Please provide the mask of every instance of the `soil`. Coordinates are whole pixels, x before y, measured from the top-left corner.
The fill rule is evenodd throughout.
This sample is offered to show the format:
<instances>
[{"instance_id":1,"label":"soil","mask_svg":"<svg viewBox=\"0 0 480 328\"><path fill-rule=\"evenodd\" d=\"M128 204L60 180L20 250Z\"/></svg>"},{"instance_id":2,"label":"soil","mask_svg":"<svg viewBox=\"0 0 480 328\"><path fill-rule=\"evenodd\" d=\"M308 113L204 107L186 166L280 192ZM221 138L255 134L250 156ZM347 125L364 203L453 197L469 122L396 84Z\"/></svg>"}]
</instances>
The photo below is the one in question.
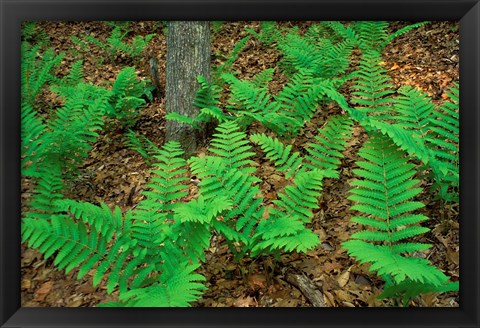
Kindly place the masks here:
<instances>
[{"instance_id":1,"label":"soil","mask_svg":"<svg viewBox=\"0 0 480 328\"><path fill-rule=\"evenodd\" d=\"M326 306L339 307L391 306L391 301L375 298L381 292L383 281L368 271L368 266L362 265L350 258L341 246L359 226L350 221L352 204L346 197L349 191L358 151L366 137L361 127L356 127L344 153L339 178L324 180L323 192L310 227L321 237L321 245L305 254L290 253L281 255L279 260L267 256L235 262L232 254L221 236L214 235L206 255L206 262L198 271L206 277L207 292L192 306L201 307L308 307L312 305L302 292L287 281L284 268L288 267L308 277L323 294ZM433 22L397 38L387 46L383 56L383 65L392 79L394 86L411 85L425 91L438 104L446 98L445 92L459 80L459 25L454 22ZM150 168L139 154L125 146L125 138L116 128L104 130L81 169L81 174L69 184L65 194L69 198L97 203L103 202L110 206L118 205L125 211L142 199L141 192L151 176ZM141 58L137 60L122 56L109 60L101 49L91 47L88 52L71 40L71 36L86 34L103 39L110 34L112 27L102 22L39 22L36 27L48 35L52 49L66 53L57 76L63 76L77 59L83 60L85 81L100 85L111 83L122 68L134 65L142 78L150 78L148 60L153 54L157 59L161 86L165 86L166 41L162 22L131 22L127 40L135 36L156 33ZM78 281L75 270L67 274L54 268L53 259L44 259L39 252L22 245L21 271L22 275L21 285L22 307L92 307L101 302L117 299L116 292L108 296L104 285L93 288L89 275ZM455 281L459 279L459 204L443 204L435 200L427 189L419 198L427 206L421 211L431 219L426 224L431 230L422 237L422 241L434 245L421 255L431 261ZM264 69L276 67L281 55L276 50L251 39L233 65L233 70L242 78L250 78ZM212 65L221 64L236 42L246 35L245 28L249 27L258 30L259 22L225 22L212 35ZM165 125L165 98L156 98L140 111L140 119L133 129L159 145L163 144ZM310 141L329 116L341 113L341 109L332 103L324 106L303 129L301 134L289 142L299 148ZM259 153L255 160L261 164L257 174L262 180L262 191L273 200L282 183L273 172L273 168ZM413 300L410 305L421 307L459 307L459 293L425 294ZM269 88L275 94L288 79L277 69ZM22 205L27 203L33 186L30 180L22 179ZM282 26L298 25L303 32L312 22L280 22ZM41 100L46 103L55 103L54 95L45 90ZM391 22L389 28L394 31L410 23L406 22ZM259 126L253 125L249 132L265 131Z\"/></svg>"}]
</instances>

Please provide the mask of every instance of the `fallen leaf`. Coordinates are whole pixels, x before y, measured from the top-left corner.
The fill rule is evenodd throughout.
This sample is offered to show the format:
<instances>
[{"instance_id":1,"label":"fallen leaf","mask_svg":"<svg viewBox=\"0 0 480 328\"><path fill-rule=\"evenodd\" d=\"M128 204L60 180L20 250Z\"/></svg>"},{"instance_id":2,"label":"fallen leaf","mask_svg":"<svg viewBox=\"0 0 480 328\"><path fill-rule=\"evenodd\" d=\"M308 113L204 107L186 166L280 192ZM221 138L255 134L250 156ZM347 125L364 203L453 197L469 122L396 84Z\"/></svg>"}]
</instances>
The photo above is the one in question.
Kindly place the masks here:
<instances>
[{"instance_id":1,"label":"fallen leaf","mask_svg":"<svg viewBox=\"0 0 480 328\"><path fill-rule=\"evenodd\" d=\"M257 289L261 289L266 287L266 278L264 275L260 274L253 274L248 277L248 284L250 288L254 290Z\"/></svg>"},{"instance_id":2,"label":"fallen leaf","mask_svg":"<svg viewBox=\"0 0 480 328\"><path fill-rule=\"evenodd\" d=\"M53 286L53 282L52 281L48 281L44 283L40 286L40 287L35 293L35 298L33 298L37 301L43 301L47 295L51 292Z\"/></svg>"},{"instance_id":3,"label":"fallen leaf","mask_svg":"<svg viewBox=\"0 0 480 328\"><path fill-rule=\"evenodd\" d=\"M337 281L340 287L344 287L348 282L350 277L350 271L352 267L351 265L346 271L339 275L339 276L337 279Z\"/></svg>"},{"instance_id":4,"label":"fallen leaf","mask_svg":"<svg viewBox=\"0 0 480 328\"><path fill-rule=\"evenodd\" d=\"M257 303L253 297L247 296L245 297L241 297L236 299L233 304L234 307L252 307L256 306Z\"/></svg>"}]
</instances>

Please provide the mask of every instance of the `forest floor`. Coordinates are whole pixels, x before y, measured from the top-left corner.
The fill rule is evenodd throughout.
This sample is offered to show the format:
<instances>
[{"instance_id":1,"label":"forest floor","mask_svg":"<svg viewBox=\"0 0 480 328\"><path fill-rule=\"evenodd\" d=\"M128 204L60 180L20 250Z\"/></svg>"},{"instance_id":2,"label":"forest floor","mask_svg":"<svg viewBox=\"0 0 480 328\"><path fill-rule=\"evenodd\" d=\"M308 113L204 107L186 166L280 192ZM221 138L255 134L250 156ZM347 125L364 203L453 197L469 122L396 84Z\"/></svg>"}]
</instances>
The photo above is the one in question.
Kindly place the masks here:
<instances>
[{"instance_id":1,"label":"forest floor","mask_svg":"<svg viewBox=\"0 0 480 328\"><path fill-rule=\"evenodd\" d=\"M353 260L341 246L358 227L350 218L349 208L353 204L347 199L358 150L366 136L361 128L356 127L345 151L340 170L340 179L326 179L318 208L310 226L322 238L319 246L305 254L284 254L278 262L268 256L235 262L227 245L220 236L214 236L206 255L206 262L198 271L206 277L207 292L193 305L200 307L289 307L312 306L307 298L285 278L286 269L307 276L323 294L326 305L338 307L391 306L391 301L375 298L381 291L382 281L368 271L368 267ZM452 22L434 22L395 39L385 50L383 63L395 86L412 85L428 93L434 102L441 103L446 97L445 93L459 78L459 24ZM150 169L139 154L125 146L125 138L115 127L103 131L81 170L82 174L72 182L64 196L74 199L119 206L125 210L134 206L142 197L141 192L151 176ZM87 82L100 85L113 81L120 70L127 66L136 66L139 75L150 79L148 57L152 53L158 58L160 81L165 84L166 41L159 22L133 22L128 37L158 33L149 44L142 59L135 61L121 56L112 61L99 61L105 54L92 47L91 51L83 52L69 37L87 33L101 39L109 35L111 28L100 22L44 22L37 25L50 37L50 46L58 52L66 52L58 76L66 75L73 62L79 59L84 60L84 75ZM40 253L22 245L21 271L22 275L21 285L22 307L90 307L102 302L116 299L116 292L108 296L105 285L94 288L88 275L83 280L77 280L75 270L67 274L54 268L52 259L45 260ZM425 256L455 281L459 279L459 204L444 204L433 199L427 190L419 197L426 205L422 212L431 219L425 224L432 230L421 237L422 241L434 245L421 256ZM266 47L251 39L233 66L240 78L249 78L264 69L277 66L280 55L275 49ZM165 128L165 98L156 98L142 110L140 119L133 129L159 145L163 144ZM246 35L245 27L258 28L258 22L225 22L212 36L212 65L221 63L239 39ZM256 161L259 165L257 174L262 180L261 188L267 199L275 199L278 191L285 186L285 182L263 158L259 152ZM329 116L341 113L341 108L332 104L322 108L291 143L297 145L308 143ZM414 300L412 306L458 307L460 303L458 293L427 294ZM269 88L276 93L287 80L277 69ZM27 204L32 188L30 181L22 179L22 205ZM42 96L46 104L59 103L47 90ZM285 26L299 25L304 30L311 22L281 22ZM392 22L389 27L393 32L404 26L407 22ZM195 195L197 187L192 179L190 195ZM252 126L250 132L264 132L260 126ZM198 153L207 151L203 147ZM428 187L428 180L422 187Z\"/></svg>"}]
</instances>

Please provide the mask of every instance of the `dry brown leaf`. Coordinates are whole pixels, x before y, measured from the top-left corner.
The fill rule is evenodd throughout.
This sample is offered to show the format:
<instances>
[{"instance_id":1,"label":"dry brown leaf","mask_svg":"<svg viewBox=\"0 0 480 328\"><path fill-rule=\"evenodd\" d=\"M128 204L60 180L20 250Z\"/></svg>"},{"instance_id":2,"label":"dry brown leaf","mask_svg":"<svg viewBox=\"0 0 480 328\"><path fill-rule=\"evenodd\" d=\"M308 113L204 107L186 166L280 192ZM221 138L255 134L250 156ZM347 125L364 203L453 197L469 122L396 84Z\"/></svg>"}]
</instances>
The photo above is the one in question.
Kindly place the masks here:
<instances>
[{"instance_id":1,"label":"dry brown leaf","mask_svg":"<svg viewBox=\"0 0 480 328\"><path fill-rule=\"evenodd\" d=\"M241 297L236 299L233 304L234 307L253 307L257 305L257 303L255 299L254 298L250 296L245 296L247 297Z\"/></svg>"},{"instance_id":2,"label":"dry brown leaf","mask_svg":"<svg viewBox=\"0 0 480 328\"><path fill-rule=\"evenodd\" d=\"M340 287L344 287L348 282L350 277L350 271L352 267L351 265L348 269L338 276L337 281Z\"/></svg>"},{"instance_id":3,"label":"dry brown leaf","mask_svg":"<svg viewBox=\"0 0 480 328\"><path fill-rule=\"evenodd\" d=\"M43 301L48 294L49 293L51 292L53 285L53 281L46 281L48 282L43 283L40 287L35 293L35 298L33 298L37 301Z\"/></svg>"},{"instance_id":4,"label":"dry brown leaf","mask_svg":"<svg viewBox=\"0 0 480 328\"><path fill-rule=\"evenodd\" d=\"M266 287L266 279L265 275L261 274L253 274L248 277L248 285L251 289L255 290L256 289L261 289Z\"/></svg>"},{"instance_id":5,"label":"dry brown leaf","mask_svg":"<svg viewBox=\"0 0 480 328\"><path fill-rule=\"evenodd\" d=\"M447 251L447 255L446 256L448 261L453 264L458 265L459 265L459 252L457 251L449 251L451 250Z\"/></svg>"}]
</instances>

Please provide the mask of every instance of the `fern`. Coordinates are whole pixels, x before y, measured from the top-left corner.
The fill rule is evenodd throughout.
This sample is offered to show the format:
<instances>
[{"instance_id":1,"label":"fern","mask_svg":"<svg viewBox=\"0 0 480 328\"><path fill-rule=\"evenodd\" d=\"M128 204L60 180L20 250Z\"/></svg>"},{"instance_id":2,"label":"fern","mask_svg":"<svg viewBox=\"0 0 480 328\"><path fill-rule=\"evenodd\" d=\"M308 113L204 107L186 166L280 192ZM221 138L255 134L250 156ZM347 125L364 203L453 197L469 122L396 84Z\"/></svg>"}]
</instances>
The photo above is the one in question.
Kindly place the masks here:
<instances>
[{"instance_id":1,"label":"fern","mask_svg":"<svg viewBox=\"0 0 480 328\"><path fill-rule=\"evenodd\" d=\"M350 240L342 244L347 249L349 254L362 263L371 263L370 271L377 273L393 285L407 284L411 283L430 285L434 287L440 287L448 285L448 277L435 267L427 260L406 255L413 252L428 249L430 245L410 241L411 238L423 234L430 229L417 225L421 222L428 220L425 216L417 214L410 214L425 205L411 200L423 190L416 187L420 180L411 179L415 173L413 164L409 164L395 144L383 136L375 134L364 146L358 154L367 161L356 162L362 168L353 171L364 180L355 180L352 184L357 187L352 190L349 199L357 203L350 208L364 214L360 216L355 216L351 220L370 228L354 233Z\"/></svg>"},{"instance_id":2,"label":"fern","mask_svg":"<svg viewBox=\"0 0 480 328\"><path fill-rule=\"evenodd\" d=\"M223 220L210 221L215 230L223 235L238 258L249 252L251 256L255 256L263 252L270 253L282 250L304 252L318 244L318 236L310 232L304 225L309 222L312 215L311 210L317 207L317 201L323 177L323 171L316 170L306 173L297 173L291 186L287 186L284 191L279 193L279 199L274 202L275 207L271 209L268 220L261 220L262 216L268 210L263 204L263 198L257 185L260 180L253 176L256 170L249 158L255 154L250 149L245 133L239 131L239 126L232 122L227 122L220 125L217 129L218 133L214 135L209 151L217 156L206 156L202 158L191 158L189 161L192 173L198 176L202 202L215 201L225 205L231 204L231 208L226 206L220 207L230 209L222 214ZM254 135L251 140L269 143L274 147L279 146L278 142L263 135ZM235 246L234 242L240 243L240 246ZM274 149L271 154L276 155ZM200 219L204 215L197 215Z\"/></svg>"},{"instance_id":3,"label":"fern","mask_svg":"<svg viewBox=\"0 0 480 328\"><path fill-rule=\"evenodd\" d=\"M108 294L119 288L120 301L106 306L186 306L199 297L205 288L199 281L206 280L194 271L204 257L204 251L209 245L211 224L214 217L231 207L231 203L225 199L205 200L201 198L184 204L177 201L185 195L185 160L181 159L182 152L179 143L169 142L158 151L153 178L147 186L148 190L144 192L145 197L134 210L123 214L117 206L112 212L105 204L98 206L86 203L62 199L55 200L49 218L45 219L31 216L23 219L22 238L30 247L37 248L47 257L55 255L54 264L68 272L75 268L79 269L78 276L79 280L93 270L93 283L95 287L104 279Z\"/></svg>"},{"instance_id":4,"label":"fern","mask_svg":"<svg viewBox=\"0 0 480 328\"><path fill-rule=\"evenodd\" d=\"M48 220L39 220L24 218L22 225L22 235L23 241L28 241L29 247L38 248L47 258L56 253L54 264L61 269L65 269L67 273L75 268L79 269L77 278L80 279L91 270L94 269L93 283L96 287L103 277L107 276L107 290L110 294L116 285L120 282L120 289L126 291L126 281L125 272L131 271L142 263L145 253L141 251L132 253L136 257L126 263L131 253L126 251L134 246L134 241L130 239L128 234L121 233L123 229L128 229L131 223L129 215L122 217L119 209L109 213L103 210L97 209L94 213L102 211L104 218L102 229L111 229L112 233L102 233L93 226L89 226L85 221L97 219L89 217L88 213L92 210L90 205L86 210L86 204L63 200L58 202L59 208L72 208L77 212L82 211L81 221L77 221L66 215L55 214ZM137 268L141 270L150 270Z\"/></svg>"},{"instance_id":5,"label":"fern","mask_svg":"<svg viewBox=\"0 0 480 328\"><path fill-rule=\"evenodd\" d=\"M219 106L220 88L216 85L208 82L206 78L198 75L197 80L200 86L197 91L194 103L194 106L199 109L199 113L197 117L193 118L173 112L166 114L166 119L173 120L193 126L194 128L198 129L203 122L210 122L214 120L222 122L232 119L226 115Z\"/></svg>"},{"instance_id":6,"label":"fern","mask_svg":"<svg viewBox=\"0 0 480 328\"><path fill-rule=\"evenodd\" d=\"M285 136L295 136L304 122L310 120L316 110L321 99L328 98L328 90L335 87L328 81L318 81L313 78L310 71L306 70L299 70L291 79L273 100L267 89L262 87L258 87L251 81L245 81L239 80L232 75L224 75L224 79L230 84L231 91L227 106L227 110L231 111L236 118L235 122L241 125L242 127L250 124L254 121L258 121L268 128L280 135Z\"/></svg>"},{"instance_id":7,"label":"fern","mask_svg":"<svg viewBox=\"0 0 480 328\"><path fill-rule=\"evenodd\" d=\"M308 154L305 158L305 167L312 169L320 169L325 171L324 175L327 177L337 178L338 174L337 169L340 164L340 159L343 158L342 151L344 151L348 139L351 135L353 122L348 116L344 115L345 116L332 116L322 128L318 130L318 135L314 137L316 142L310 143L306 149Z\"/></svg>"},{"instance_id":8,"label":"fern","mask_svg":"<svg viewBox=\"0 0 480 328\"><path fill-rule=\"evenodd\" d=\"M352 121L346 116L333 116L328 121L323 128L318 130L319 135L315 137L315 142L309 143L306 149L308 156L302 157L299 152L292 152L292 145L285 146L280 140L261 134L254 134L250 138L253 142L259 144L264 152L266 157L273 161L278 171L286 172L285 177L290 178L300 171L309 170L323 170L324 177L338 178L338 174L336 170L340 164L340 160L343 156L341 152L345 149L346 139L351 135L352 125Z\"/></svg>"},{"instance_id":9,"label":"fern","mask_svg":"<svg viewBox=\"0 0 480 328\"><path fill-rule=\"evenodd\" d=\"M270 68L264 70L257 74L252 78L252 83L256 86L262 88L268 88L268 85L272 79L275 71L275 68Z\"/></svg>"},{"instance_id":10,"label":"fern","mask_svg":"<svg viewBox=\"0 0 480 328\"><path fill-rule=\"evenodd\" d=\"M134 67L126 67L119 72L113 86L110 102L111 106L110 105L106 113L111 117L119 120L121 124L125 127L134 125L139 116L139 111L138 109L146 103L144 96L151 100L151 93L147 87L147 83L145 81L139 80Z\"/></svg>"},{"instance_id":11,"label":"fern","mask_svg":"<svg viewBox=\"0 0 480 328\"><path fill-rule=\"evenodd\" d=\"M239 241L248 244L248 236L261 215L259 208L263 199L259 197L260 191L256 184L260 180L252 175L256 168L249 166L253 162L248 158L255 154L249 151L251 147L247 145L246 134L238 131L239 126L232 122L227 122L220 125L216 130L221 133L215 134L212 140L212 147L208 149L219 156L208 156L201 158L191 158L189 161L192 173L202 180L199 184L201 193L206 200L225 197L234 204L234 208L224 215L224 221L213 221L214 229L225 235L228 240Z\"/></svg>"},{"instance_id":12,"label":"fern","mask_svg":"<svg viewBox=\"0 0 480 328\"><path fill-rule=\"evenodd\" d=\"M451 100L445 102L435 111L435 115L430 119L432 135L429 141L434 147L434 155L441 163L442 168L439 175L438 169L435 173L437 177L437 184L439 188L440 197L448 201L458 201L459 173L459 90L457 83L447 94ZM453 186L453 190L449 189Z\"/></svg>"},{"instance_id":13,"label":"fern","mask_svg":"<svg viewBox=\"0 0 480 328\"><path fill-rule=\"evenodd\" d=\"M252 35L258 40L267 46L271 46L282 38L282 32L277 25L276 21L260 21L260 28L258 33L254 30L250 28L246 29L247 32Z\"/></svg>"},{"instance_id":14,"label":"fern","mask_svg":"<svg viewBox=\"0 0 480 328\"><path fill-rule=\"evenodd\" d=\"M73 63L69 73L66 77L66 84L68 85L72 85L74 86L84 81L83 74L83 60L79 60Z\"/></svg>"},{"instance_id":15,"label":"fern","mask_svg":"<svg viewBox=\"0 0 480 328\"><path fill-rule=\"evenodd\" d=\"M299 252L305 252L319 244L319 237L303 225L309 222L313 215L312 209L318 208L318 197L321 190L323 175L323 171L317 170L313 170L309 172L301 172L296 175L294 181L294 185L287 186L279 196L278 200L273 201L277 207L270 209L268 218L261 221L258 226L253 237L252 255L256 255L260 252L271 251L278 249L282 249L289 252L295 250Z\"/></svg>"},{"instance_id":16,"label":"fern","mask_svg":"<svg viewBox=\"0 0 480 328\"><path fill-rule=\"evenodd\" d=\"M340 23L336 24L323 22L319 24L314 24L307 32L305 36L301 36L293 29L279 42L278 47L284 56L282 60L283 65L290 74L302 69L307 69L311 71L316 78L331 78L340 76L344 74L350 63L350 59L355 41L354 34L349 27L345 27ZM320 32L314 35L314 31ZM325 31L331 32L326 35Z\"/></svg>"},{"instance_id":17,"label":"fern","mask_svg":"<svg viewBox=\"0 0 480 328\"><path fill-rule=\"evenodd\" d=\"M211 75L213 83L218 84L222 84L222 75L228 72L232 72L232 67L234 63L238 58L243 49L244 49L250 38L250 36L246 36L236 42L232 50L224 62L220 65L212 67L212 73Z\"/></svg>"},{"instance_id":18,"label":"fern","mask_svg":"<svg viewBox=\"0 0 480 328\"><path fill-rule=\"evenodd\" d=\"M21 46L21 53L22 57L21 62L21 96L22 104L28 104L33 106L46 84L55 81L55 78L53 72L60 64L64 56L64 53L56 55L53 49L47 49L45 52L41 53L42 43L32 46L26 42L23 42Z\"/></svg>"},{"instance_id":19,"label":"fern","mask_svg":"<svg viewBox=\"0 0 480 328\"><path fill-rule=\"evenodd\" d=\"M253 134L250 138L251 141L260 145L265 154L267 158L274 163L278 171L286 172L285 177L288 178L292 177L301 167L303 163L303 158L301 157L299 152L292 152L292 145L285 146L282 142L275 138L270 137L264 134Z\"/></svg>"},{"instance_id":20,"label":"fern","mask_svg":"<svg viewBox=\"0 0 480 328\"><path fill-rule=\"evenodd\" d=\"M113 24L113 28L110 34L106 39L106 42L103 42L90 35L83 35L86 41L105 51L108 58L112 61L119 55L122 53L137 60L141 55L144 49L156 34L149 34L144 37L140 36L136 36L130 43L125 43L124 40L127 34L131 31L125 28L129 27L123 23L123 25Z\"/></svg>"},{"instance_id":21,"label":"fern","mask_svg":"<svg viewBox=\"0 0 480 328\"><path fill-rule=\"evenodd\" d=\"M459 132L458 109L458 88L453 88L450 95L454 102L447 101L439 108L435 108L430 99L418 90L408 87L403 87L398 90L399 97L395 99L395 109L396 113L392 118L396 125L407 131L410 135L404 137L411 144L406 147L399 143L399 128L393 128L392 140L423 161L426 166L432 169L436 187L440 189L440 197L446 200L458 200L458 166ZM373 123L374 126L384 126L380 123Z\"/></svg>"},{"instance_id":22,"label":"fern","mask_svg":"<svg viewBox=\"0 0 480 328\"><path fill-rule=\"evenodd\" d=\"M378 116L387 114L390 108L392 100L388 96L394 93L390 77L386 74L386 70L380 66L381 57L380 53L374 50L368 50L363 53L359 65L359 69L354 73L355 83L352 87L352 98L351 103L359 105L355 108L360 111Z\"/></svg>"},{"instance_id":23,"label":"fern","mask_svg":"<svg viewBox=\"0 0 480 328\"><path fill-rule=\"evenodd\" d=\"M204 285L198 282L206 280L203 276L194 272L198 265L194 265L182 262L180 259L170 255L165 263L164 267L168 268L168 272L163 273L155 284L146 287L133 289L119 296L122 303L117 304L117 306L139 307L184 307L189 306L191 302L196 301L206 288Z\"/></svg>"},{"instance_id":24,"label":"fern","mask_svg":"<svg viewBox=\"0 0 480 328\"><path fill-rule=\"evenodd\" d=\"M148 166L151 166L152 164L151 160L153 159L154 155L159 153L160 149L150 140L146 137L142 135L138 134L131 130L129 130L126 135L127 140L126 145L131 149L136 151L145 159Z\"/></svg>"}]
</instances>

